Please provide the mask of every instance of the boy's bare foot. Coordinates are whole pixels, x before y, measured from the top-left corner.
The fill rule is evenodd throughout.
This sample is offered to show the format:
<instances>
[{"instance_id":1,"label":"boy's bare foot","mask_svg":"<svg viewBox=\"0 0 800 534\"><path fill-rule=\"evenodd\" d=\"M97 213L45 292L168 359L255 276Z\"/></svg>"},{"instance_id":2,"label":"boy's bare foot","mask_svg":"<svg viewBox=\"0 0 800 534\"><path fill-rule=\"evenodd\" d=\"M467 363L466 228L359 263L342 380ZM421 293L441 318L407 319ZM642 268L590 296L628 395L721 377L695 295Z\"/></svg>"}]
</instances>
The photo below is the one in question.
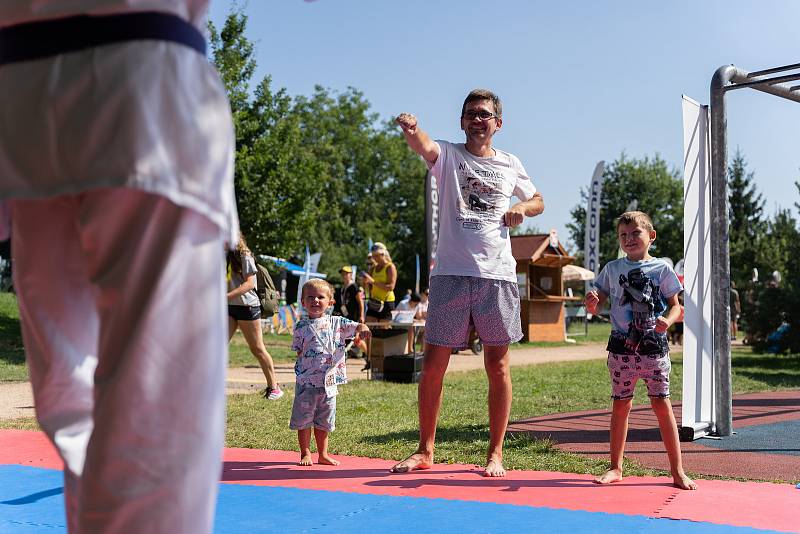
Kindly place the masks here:
<instances>
[{"instance_id":1,"label":"boy's bare foot","mask_svg":"<svg viewBox=\"0 0 800 534\"><path fill-rule=\"evenodd\" d=\"M298 464L300 466L309 466L313 465L313 464L310 453L309 454L305 454L301 455L301 458Z\"/></svg>"},{"instance_id":2,"label":"boy's bare foot","mask_svg":"<svg viewBox=\"0 0 800 534\"><path fill-rule=\"evenodd\" d=\"M699 488L696 483L683 473L677 475L673 475L673 481L675 486L681 489L686 490L695 490Z\"/></svg>"},{"instance_id":3,"label":"boy's bare foot","mask_svg":"<svg viewBox=\"0 0 800 534\"><path fill-rule=\"evenodd\" d=\"M322 465L331 465L335 466L340 464L341 463L330 456L326 454L320 454L318 457L318 463Z\"/></svg>"},{"instance_id":4,"label":"boy's bare foot","mask_svg":"<svg viewBox=\"0 0 800 534\"><path fill-rule=\"evenodd\" d=\"M415 453L410 456L401 462L400 462L391 468L391 472L396 473L406 473L415 470L430 469L433 463L433 457L421 453Z\"/></svg>"},{"instance_id":5,"label":"boy's bare foot","mask_svg":"<svg viewBox=\"0 0 800 534\"><path fill-rule=\"evenodd\" d=\"M610 469L602 475L594 480L595 483L600 484L608 484L618 482L623 479L622 471L619 469Z\"/></svg>"},{"instance_id":6,"label":"boy's bare foot","mask_svg":"<svg viewBox=\"0 0 800 534\"><path fill-rule=\"evenodd\" d=\"M487 477L503 477L507 474L502 464L502 460L497 458L490 458L488 461L485 469L483 475Z\"/></svg>"}]
</instances>

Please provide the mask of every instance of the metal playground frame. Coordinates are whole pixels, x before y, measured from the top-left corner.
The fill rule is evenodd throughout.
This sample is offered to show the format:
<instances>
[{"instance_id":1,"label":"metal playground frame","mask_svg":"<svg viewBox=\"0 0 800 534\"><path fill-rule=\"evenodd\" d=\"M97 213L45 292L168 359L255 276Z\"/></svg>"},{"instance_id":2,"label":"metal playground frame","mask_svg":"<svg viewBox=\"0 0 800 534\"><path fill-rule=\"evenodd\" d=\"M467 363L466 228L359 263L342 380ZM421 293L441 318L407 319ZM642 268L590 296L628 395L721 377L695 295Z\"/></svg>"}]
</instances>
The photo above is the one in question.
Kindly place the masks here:
<instances>
[{"instance_id":1,"label":"metal playground frame","mask_svg":"<svg viewBox=\"0 0 800 534\"><path fill-rule=\"evenodd\" d=\"M681 438L686 441L709 435L724 437L733 434L732 415L730 321L729 293L730 287L728 198L727 177L727 113L725 97L729 91L746 88L754 89L800 103L800 85L790 86L789 82L800 80L800 63L752 72L748 72L729 64L718 68L712 77L710 89L710 109L684 97L684 232L686 297L683 403Z\"/></svg>"}]
</instances>

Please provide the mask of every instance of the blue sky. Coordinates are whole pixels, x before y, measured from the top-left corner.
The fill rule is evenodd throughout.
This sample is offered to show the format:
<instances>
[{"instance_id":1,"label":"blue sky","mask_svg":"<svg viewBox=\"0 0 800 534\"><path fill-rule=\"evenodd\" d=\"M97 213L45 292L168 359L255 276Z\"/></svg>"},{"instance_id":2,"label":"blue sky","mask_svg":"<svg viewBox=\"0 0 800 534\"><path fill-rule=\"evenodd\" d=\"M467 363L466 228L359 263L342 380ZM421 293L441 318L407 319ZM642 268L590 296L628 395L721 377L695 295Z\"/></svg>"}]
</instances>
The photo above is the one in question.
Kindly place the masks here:
<instances>
[{"instance_id":1,"label":"blue sky","mask_svg":"<svg viewBox=\"0 0 800 534\"><path fill-rule=\"evenodd\" d=\"M406 110L418 116L421 126L435 138L464 141L459 126L460 107L466 93L477 86L493 89L504 101L504 125L494 145L518 155L546 200L546 212L531 223L542 230L556 228L565 245L569 243L566 227L570 209L580 201L579 188L587 186L597 160L614 161L624 151L629 157L660 156L682 172L681 94L708 104L710 79L716 69L727 63L751 71L800 62L796 24L800 17L798 0L594 1L499 0L492 2L466 0L251 0L244 4L249 20L247 36L256 43L258 68L255 79L271 74L275 87L284 87L293 95L309 95L317 84L339 92L351 86L360 91L384 120ZM767 213L800 201L793 183L800 178L800 104L748 89L728 93L729 153L740 146L767 202ZM210 20L220 26L234 1L211 1Z\"/></svg>"}]
</instances>

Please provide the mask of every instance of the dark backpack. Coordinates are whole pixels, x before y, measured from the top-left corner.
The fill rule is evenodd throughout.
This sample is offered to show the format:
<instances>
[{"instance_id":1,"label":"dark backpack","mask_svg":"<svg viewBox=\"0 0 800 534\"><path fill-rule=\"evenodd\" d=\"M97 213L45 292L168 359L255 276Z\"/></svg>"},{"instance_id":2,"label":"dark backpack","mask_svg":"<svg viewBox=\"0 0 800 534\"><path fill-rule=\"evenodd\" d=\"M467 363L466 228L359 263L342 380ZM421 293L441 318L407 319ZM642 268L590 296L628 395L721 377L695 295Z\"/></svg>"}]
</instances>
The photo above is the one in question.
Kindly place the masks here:
<instances>
[{"instance_id":1,"label":"dark backpack","mask_svg":"<svg viewBox=\"0 0 800 534\"><path fill-rule=\"evenodd\" d=\"M279 295L268 270L260 264L256 264L257 271L256 276L256 292L258 296L260 304L262 318L271 317L277 312L279 305Z\"/></svg>"}]
</instances>

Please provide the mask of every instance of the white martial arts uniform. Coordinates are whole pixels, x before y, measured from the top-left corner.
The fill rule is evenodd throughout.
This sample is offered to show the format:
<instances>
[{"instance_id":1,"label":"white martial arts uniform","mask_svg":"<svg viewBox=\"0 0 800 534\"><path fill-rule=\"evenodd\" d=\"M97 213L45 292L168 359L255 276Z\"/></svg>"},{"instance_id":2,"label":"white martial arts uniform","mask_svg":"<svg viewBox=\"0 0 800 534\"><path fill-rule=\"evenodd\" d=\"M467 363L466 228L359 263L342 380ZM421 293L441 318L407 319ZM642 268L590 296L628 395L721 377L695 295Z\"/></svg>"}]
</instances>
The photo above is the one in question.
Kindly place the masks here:
<instances>
[{"instance_id":1,"label":"white martial arts uniform","mask_svg":"<svg viewBox=\"0 0 800 534\"><path fill-rule=\"evenodd\" d=\"M0 200L11 220L14 278L38 420L64 459L67 518L71 532L203 533L211 531L224 435L224 386L227 350L225 301L224 242L235 243L238 229L232 183L234 138L229 108L220 79L203 55L180 43L150 40L125 42L0 66ZM205 32L206 0L5 0L0 3L0 27L79 14L101 15L153 11L177 15Z\"/></svg>"}]
</instances>

